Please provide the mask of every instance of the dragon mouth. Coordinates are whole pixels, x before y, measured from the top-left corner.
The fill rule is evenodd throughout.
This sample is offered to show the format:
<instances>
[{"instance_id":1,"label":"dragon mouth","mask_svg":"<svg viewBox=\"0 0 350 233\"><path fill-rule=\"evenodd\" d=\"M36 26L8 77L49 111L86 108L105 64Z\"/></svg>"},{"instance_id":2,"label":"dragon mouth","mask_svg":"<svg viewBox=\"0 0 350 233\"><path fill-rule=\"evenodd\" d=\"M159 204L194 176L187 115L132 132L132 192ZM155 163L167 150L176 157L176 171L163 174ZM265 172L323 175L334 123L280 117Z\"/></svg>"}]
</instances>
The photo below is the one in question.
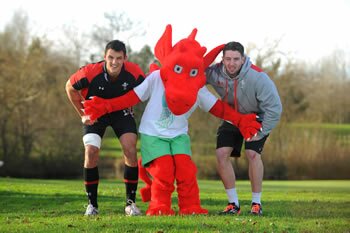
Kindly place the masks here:
<instances>
[{"instance_id":1,"label":"dragon mouth","mask_svg":"<svg viewBox=\"0 0 350 233\"><path fill-rule=\"evenodd\" d=\"M190 110L195 104L197 99L197 95L196 94L192 94L181 92L176 91L176 92L170 90L166 90L165 94L165 98L169 109L174 115L180 115L184 114Z\"/></svg>"}]
</instances>

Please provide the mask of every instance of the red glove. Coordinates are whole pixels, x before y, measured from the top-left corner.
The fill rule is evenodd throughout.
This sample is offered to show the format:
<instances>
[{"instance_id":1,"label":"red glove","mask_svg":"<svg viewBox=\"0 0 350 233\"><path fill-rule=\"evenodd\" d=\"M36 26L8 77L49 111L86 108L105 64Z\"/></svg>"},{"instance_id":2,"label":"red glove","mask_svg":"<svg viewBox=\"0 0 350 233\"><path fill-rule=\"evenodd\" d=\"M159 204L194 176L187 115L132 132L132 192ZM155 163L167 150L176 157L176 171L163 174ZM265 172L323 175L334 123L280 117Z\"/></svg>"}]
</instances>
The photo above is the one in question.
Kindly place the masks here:
<instances>
[{"instance_id":1,"label":"red glove","mask_svg":"<svg viewBox=\"0 0 350 233\"><path fill-rule=\"evenodd\" d=\"M132 90L122 96L117 97L110 99L104 99L100 97L94 96L89 100L85 100L83 104L84 106L84 114L89 116L90 117L90 121L94 122L95 121L100 117L107 113L111 113L112 112L117 111L131 107L135 105L141 101L133 90Z\"/></svg>"},{"instance_id":2,"label":"red glove","mask_svg":"<svg viewBox=\"0 0 350 233\"><path fill-rule=\"evenodd\" d=\"M249 141L251 138L257 135L258 131L261 131L261 122L260 124L257 120L257 115L255 114L240 114L241 116L237 126L238 126L239 129L245 140Z\"/></svg>"},{"instance_id":3,"label":"red glove","mask_svg":"<svg viewBox=\"0 0 350 233\"><path fill-rule=\"evenodd\" d=\"M261 129L261 125L262 124L257 121L257 115L255 114L241 114L237 112L233 109L226 103L220 100L218 100L215 104L210 110L209 112L215 116L225 120L229 122L238 127L242 135L245 140L248 140L257 134Z\"/></svg>"},{"instance_id":4,"label":"red glove","mask_svg":"<svg viewBox=\"0 0 350 233\"><path fill-rule=\"evenodd\" d=\"M96 96L94 96L89 100L85 100L83 104L84 106L84 114L89 117L90 121L93 122L94 122L100 117L107 113L108 113L108 108L110 109L111 107L106 105L110 105L109 104L106 99L101 98Z\"/></svg>"}]
</instances>

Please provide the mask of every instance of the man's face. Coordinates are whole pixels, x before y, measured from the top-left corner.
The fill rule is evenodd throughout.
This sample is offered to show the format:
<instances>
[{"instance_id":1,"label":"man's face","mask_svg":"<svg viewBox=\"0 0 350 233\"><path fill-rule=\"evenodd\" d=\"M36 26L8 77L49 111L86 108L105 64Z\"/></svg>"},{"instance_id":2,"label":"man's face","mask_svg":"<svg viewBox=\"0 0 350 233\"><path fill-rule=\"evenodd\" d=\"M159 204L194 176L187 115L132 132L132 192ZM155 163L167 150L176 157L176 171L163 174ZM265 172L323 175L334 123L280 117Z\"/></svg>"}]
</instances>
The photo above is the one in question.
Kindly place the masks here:
<instances>
[{"instance_id":1,"label":"man's face","mask_svg":"<svg viewBox=\"0 0 350 233\"><path fill-rule=\"evenodd\" d=\"M244 63L245 60L243 56L237 51L227 50L227 52L226 50L222 59L223 64L229 76L234 77L238 75L238 72Z\"/></svg>"},{"instance_id":2,"label":"man's face","mask_svg":"<svg viewBox=\"0 0 350 233\"><path fill-rule=\"evenodd\" d=\"M114 77L118 76L120 72L124 62L125 61L127 57L124 55L123 51L116 51L112 49L109 49L105 55L104 59L105 59L107 71L110 76Z\"/></svg>"}]
</instances>

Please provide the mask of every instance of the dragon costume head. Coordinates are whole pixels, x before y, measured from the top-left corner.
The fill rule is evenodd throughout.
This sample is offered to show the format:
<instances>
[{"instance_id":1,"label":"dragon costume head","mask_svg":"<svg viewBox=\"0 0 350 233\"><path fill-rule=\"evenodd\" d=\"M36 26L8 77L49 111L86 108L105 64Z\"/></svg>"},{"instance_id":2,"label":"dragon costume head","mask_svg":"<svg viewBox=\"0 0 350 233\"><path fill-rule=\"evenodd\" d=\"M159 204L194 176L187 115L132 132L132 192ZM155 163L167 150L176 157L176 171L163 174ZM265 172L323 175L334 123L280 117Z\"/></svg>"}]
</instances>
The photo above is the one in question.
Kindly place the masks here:
<instances>
[{"instance_id":1,"label":"dragon costume head","mask_svg":"<svg viewBox=\"0 0 350 233\"><path fill-rule=\"evenodd\" d=\"M204 86L206 82L205 69L211 64L222 49L224 45L218 46L205 55L207 49L199 44L195 39L198 30L194 28L189 36L179 41L172 47L172 29L171 25L167 25L165 30L155 47L155 55L161 64L160 73L165 89L165 99L169 109L175 115L180 115L186 113L192 108L196 101L199 89Z\"/></svg>"}]
</instances>

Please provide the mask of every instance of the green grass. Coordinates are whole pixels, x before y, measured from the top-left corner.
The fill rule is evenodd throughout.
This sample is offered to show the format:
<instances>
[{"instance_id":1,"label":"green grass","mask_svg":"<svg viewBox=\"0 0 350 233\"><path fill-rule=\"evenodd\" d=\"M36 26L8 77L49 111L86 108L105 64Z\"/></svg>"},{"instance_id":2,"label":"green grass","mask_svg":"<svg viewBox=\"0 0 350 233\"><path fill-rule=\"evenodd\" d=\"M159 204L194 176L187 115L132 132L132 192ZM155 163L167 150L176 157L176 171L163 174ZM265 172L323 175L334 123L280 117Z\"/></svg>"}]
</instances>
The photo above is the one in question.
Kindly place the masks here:
<instances>
[{"instance_id":1,"label":"green grass","mask_svg":"<svg viewBox=\"0 0 350 233\"><path fill-rule=\"evenodd\" d=\"M121 158L123 155L122 149L120 144L118 140L115 136L105 136L102 141L101 149L100 154L101 157L116 158ZM140 153L140 141L138 141L137 144L137 148L139 155Z\"/></svg>"},{"instance_id":2,"label":"green grass","mask_svg":"<svg viewBox=\"0 0 350 233\"><path fill-rule=\"evenodd\" d=\"M105 136L102 141L101 149L100 154L101 157L106 157L115 158L122 157L122 151L121 146L117 138L112 136L113 137L107 137Z\"/></svg>"},{"instance_id":3,"label":"green grass","mask_svg":"<svg viewBox=\"0 0 350 233\"><path fill-rule=\"evenodd\" d=\"M200 181L202 206L209 210L209 216L191 216L151 217L147 216L129 217L124 217L124 186L121 181L101 180L99 188L99 203L100 215L96 217L83 217L86 199L82 180L48 180L0 178L0 232L165 232L306 232L350 232L350 181L264 181L263 203L264 215L261 217L251 216L247 213L250 205L250 184L246 181L238 181L237 186L242 212L241 216L220 216L216 213L226 205L226 198L221 181ZM147 210L147 205L138 200L138 205L143 211ZM173 196L173 208L177 210L176 192Z\"/></svg>"},{"instance_id":4,"label":"green grass","mask_svg":"<svg viewBox=\"0 0 350 233\"><path fill-rule=\"evenodd\" d=\"M316 130L314 129L326 130L330 132L335 133L340 136L343 135L350 135L350 124L338 124L324 123L320 124L316 123L293 123L289 125L295 128L309 129Z\"/></svg>"},{"instance_id":5,"label":"green grass","mask_svg":"<svg viewBox=\"0 0 350 233\"><path fill-rule=\"evenodd\" d=\"M350 124L337 124L325 123L321 124L315 123L291 123L293 124L288 125L294 129L300 130L300 129L311 134L319 135L320 133L326 135L332 136L336 138L339 143L340 141L340 145L345 146L345 147L350 146Z\"/></svg>"},{"instance_id":6,"label":"green grass","mask_svg":"<svg viewBox=\"0 0 350 233\"><path fill-rule=\"evenodd\" d=\"M311 130L320 130L326 132L330 132L342 138L343 144L347 145L350 144L350 124L328 124L322 123L324 124L312 123L290 123L289 126L296 129L302 129L310 131ZM111 128L108 126L105 136L102 141L102 144L100 154L101 157L116 158L121 158L123 154L122 151L121 146L118 140L115 136ZM212 155L212 152L215 150L216 142L214 137L212 143L206 143L196 142L192 140L191 144L192 144L193 151L200 150L202 154L208 154ZM140 155L140 141L138 141L137 148Z\"/></svg>"}]
</instances>

